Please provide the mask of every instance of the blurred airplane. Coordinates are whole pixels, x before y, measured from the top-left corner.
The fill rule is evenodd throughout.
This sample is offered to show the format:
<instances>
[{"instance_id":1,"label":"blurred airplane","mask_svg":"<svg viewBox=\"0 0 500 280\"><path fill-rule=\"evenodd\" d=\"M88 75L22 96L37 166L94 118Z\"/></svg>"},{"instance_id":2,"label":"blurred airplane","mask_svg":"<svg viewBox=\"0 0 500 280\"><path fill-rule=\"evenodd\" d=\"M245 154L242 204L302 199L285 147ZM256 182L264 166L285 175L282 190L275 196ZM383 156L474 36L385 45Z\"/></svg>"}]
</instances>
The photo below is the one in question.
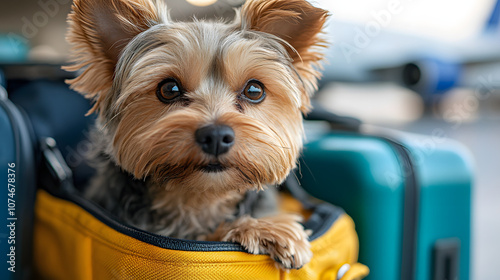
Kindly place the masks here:
<instances>
[{"instance_id":1,"label":"blurred airplane","mask_svg":"<svg viewBox=\"0 0 500 280\"><path fill-rule=\"evenodd\" d=\"M487 93L500 89L500 0L498 0L495 5L482 33L475 37L463 42L451 43L386 30L382 29L391 19L390 11L381 12L375 15L373 21L364 25L335 21L329 25L328 35L335 39L327 57L329 62L325 67L322 85L335 81L360 83L367 82L395 82L413 90L421 95L426 102L432 102L437 97L456 87L462 87L478 89L480 94Z\"/></svg>"},{"instance_id":2,"label":"blurred airplane","mask_svg":"<svg viewBox=\"0 0 500 280\"><path fill-rule=\"evenodd\" d=\"M497 0L483 32L477 36L464 42L452 43L386 30L382 28L390 23L391 17L390 11L380 12L374 16L374 20L364 25L335 21L329 24L327 32L335 40L327 55L329 63L325 66L324 77L321 81L322 85L335 81L360 83L367 82L395 82L417 92L428 102L456 87L470 87L488 93L500 88L500 0ZM32 61L26 38L11 32L0 37L0 68L7 78L26 77L28 73L30 77L46 76L50 73L66 78L70 74L60 70L61 61ZM169 6L171 15L175 20L188 20L194 16L200 18L234 18L234 8L242 5L246 0L220 0L216 1L198 0L165 0Z\"/></svg>"}]
</instances>

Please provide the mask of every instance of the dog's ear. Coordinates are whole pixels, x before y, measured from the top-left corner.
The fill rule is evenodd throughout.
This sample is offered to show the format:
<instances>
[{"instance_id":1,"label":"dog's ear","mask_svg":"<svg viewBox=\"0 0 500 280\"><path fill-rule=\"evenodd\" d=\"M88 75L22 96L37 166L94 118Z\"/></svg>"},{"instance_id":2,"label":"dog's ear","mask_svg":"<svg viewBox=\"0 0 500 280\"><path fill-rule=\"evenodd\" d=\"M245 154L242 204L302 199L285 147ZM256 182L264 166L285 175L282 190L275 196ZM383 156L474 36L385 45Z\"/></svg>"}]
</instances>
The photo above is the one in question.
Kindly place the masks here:
<instances>
[{"instance_id":1,"label":"dog's ear","mask_svg":"<svg viewBox=\"0 0 500 280\"><path fill-rule=\"evenodd\" d=\"M63 67L68 71L84 70L77 78L67 81L71 87L85 96L95 101L94 107L88 112L91 113L99 109L111 87L115 68L121 52L130 40L138 34L159 23L165 22L168 18L163 14L165 10L158 3L147 0L75 0L72 7L72 11L68 17L69 28L66 39L71 45L71 61L74 65Z\"/></svg>"},{"instance_id":2,"label":"dog's ear","mask_svg":"<svg viewBox=\"0 0 500 280\"><path fill-rule=\"evenodd\" d=\"M298 73L304 84L305 93L302 99L302 112L308 112L310 105L310 98L317 88L317 80L320 75L317 70L318 62L324 58L323 54L318 50L326 45L325 41L318 36L322 30L328 15L327 11L313 6L305 0L248 0L243 7L240 14L241 18L242 29L248 29L268 33L276 36L283 40L282 42L289 54Z\"/></svg>"}]
</instances>

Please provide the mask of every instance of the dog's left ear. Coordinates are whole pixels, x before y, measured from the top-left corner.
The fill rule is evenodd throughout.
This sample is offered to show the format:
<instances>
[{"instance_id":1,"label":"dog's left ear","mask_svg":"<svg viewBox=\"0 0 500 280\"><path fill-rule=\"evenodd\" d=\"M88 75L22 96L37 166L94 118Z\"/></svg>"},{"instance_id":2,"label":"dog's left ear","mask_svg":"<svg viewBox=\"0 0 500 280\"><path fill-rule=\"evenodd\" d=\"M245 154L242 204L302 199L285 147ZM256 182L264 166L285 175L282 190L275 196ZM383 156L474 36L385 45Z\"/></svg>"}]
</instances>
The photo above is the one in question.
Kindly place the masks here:
<instances>
[{"instance_id":1,"label":"dog's left ear","mask_svg":"<svg viewBox=\"0 0 500 280\"><path fill-rule=\"evenodd\" d=\"M328 12L322 9L313 6L305 0L248 0L242 8L241 13L241 19L242 29L254 30L271 34L276 36L285 41L284 45L288 52L298 73L304 84L304 91L301 109L304 112L308 112L310 107L310 98L317 88L317 80L321 74L317 71L318 62L324 58L323 54L318 50L326 45L325 41L318 36L322 29L328 16Z\"/></svg>"},{"instance_id":2,"label":"dog's left ear","mask_svg":"<svg viewBox=\"0 0 500 280\"><path fill-rule=\"evenodd\" d=\"M71 13L68 17L69 29L67 35L67 40L71 46L71 61L74 65L63 67L68 71L74 71L83 70L76 79L66 81L74 89L95 102L94 106L89 113L103 109L109 101L109 91L111 87L116 66L123 49L135 36L156 24L163 23L167 20L166 9L159 0L74 0Z\"/></svg>"}]
</instances>

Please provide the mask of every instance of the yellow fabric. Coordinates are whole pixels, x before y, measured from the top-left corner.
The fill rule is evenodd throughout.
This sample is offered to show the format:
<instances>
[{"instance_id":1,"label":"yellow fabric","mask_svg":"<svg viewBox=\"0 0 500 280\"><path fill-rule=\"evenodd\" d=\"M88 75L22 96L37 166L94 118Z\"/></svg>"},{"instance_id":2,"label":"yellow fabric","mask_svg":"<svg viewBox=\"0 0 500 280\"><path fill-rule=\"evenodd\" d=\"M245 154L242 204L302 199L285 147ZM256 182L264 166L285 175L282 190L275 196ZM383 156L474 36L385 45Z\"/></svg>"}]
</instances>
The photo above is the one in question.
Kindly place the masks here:
<instances>
[{"instance_id":1,"label":"yellow fabric","mask_svg":"<svg viewBox=\"0 0 500 280\"><path fill-rule=\"evenodd\" d=\"M44 191L39 191L37 196L34 245L34 259L37 272L41 279L163 279L187 280L198 279L279 279L289 280L302 279L336 279L336 271L342 264L349 263L352 267L341 280L361 279L368 274L368 269L357 263L358 241L351 218L345 215L339 218L331 229L321 237L311 242L314 256L311 262L299 270L281 271L275 267L274 261L265 255L254 255L242 252L199 252L179 251L160 248L143 242L118 232L104 224L78 206L67 201L56 198Z\"/></svg>"}]
</instances>

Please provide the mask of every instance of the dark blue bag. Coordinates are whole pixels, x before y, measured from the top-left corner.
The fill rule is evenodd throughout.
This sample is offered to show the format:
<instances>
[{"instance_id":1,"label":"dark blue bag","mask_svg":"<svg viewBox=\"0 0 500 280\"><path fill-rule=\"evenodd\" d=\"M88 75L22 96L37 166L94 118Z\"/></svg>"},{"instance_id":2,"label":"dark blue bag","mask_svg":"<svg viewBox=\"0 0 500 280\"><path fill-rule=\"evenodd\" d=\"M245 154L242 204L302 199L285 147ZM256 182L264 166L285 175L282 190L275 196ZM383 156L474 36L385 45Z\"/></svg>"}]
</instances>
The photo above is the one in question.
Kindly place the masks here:
<instances>
[{"instance_id":1,"label":"dark blue bag","mask_svg":"<svg viewBox=\"0 0 500 280\"><path fill-rule=\"evenodd\" d=\"M83 152L79 146L85 138L85 130L94 119L82 117L90 107L88 101L68 88L61 80L53 81L38 80L21 82L13 92L8 94L4 87L0 85L0 165L4 168L0 170L1 177L4 184L0 191L0 208L0 220L6 224L0 227L0 261L3 267L0 271L0 279L29 279L34 277L31 264L33 213L37 183L42 164L39 140L49 136L56 139L60 147L64 147L63 154L67 161L72 160L72 166L78 175L76 181L84 182L87 178L91 176L92 170L84 163Z\"/></svg>"},{"instance_id":2,"label":"dark blue bag","mask_svg":"<svg viewBox=\"0 0 500 280\"><path fill-rule=\"evenodd\" d=\"M0 85L0 159L2 187L0 191L0 208L0 219L3 224L0 228L0 263L2 264L0 272L0 279L24 279L31 276L31 255L32 241L33 207L35 199L36 180L35 171L35 155L31 128L27 119L20 109L9 100L6 90Z\"/></svg>"}]
</instances>

